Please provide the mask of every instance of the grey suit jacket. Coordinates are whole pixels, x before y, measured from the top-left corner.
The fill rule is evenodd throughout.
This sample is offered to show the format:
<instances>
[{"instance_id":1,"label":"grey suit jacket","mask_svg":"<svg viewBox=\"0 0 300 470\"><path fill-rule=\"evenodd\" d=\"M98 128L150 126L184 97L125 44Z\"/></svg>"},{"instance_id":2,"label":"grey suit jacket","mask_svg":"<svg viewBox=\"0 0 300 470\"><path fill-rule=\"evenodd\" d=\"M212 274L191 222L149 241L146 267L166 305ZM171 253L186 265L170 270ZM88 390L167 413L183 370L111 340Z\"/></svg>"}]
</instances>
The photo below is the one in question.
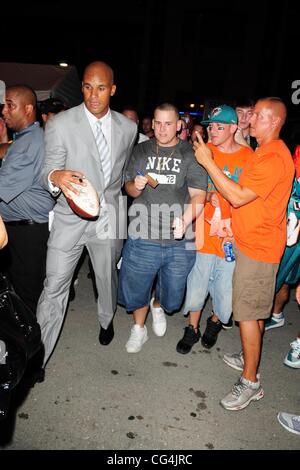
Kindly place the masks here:
<instances>
[{"instance_id":1,"label":"grey suit jacket","mask_svg":"<svg viewBox=\"0 0 300 470\"><path fill-rule=\"evenodd\" d=\"M111 110L112 128L111 142L112 172L109 184L104 189L104 181L100 158L94 136L84 110L84 104L78 106L57 115L47 122L45 133L45 165L43 171L43 184L49 191L48 176L51 170L56 169L79 170L88 178L100 195L104 192L106 202L113 210L109 212L109 225L116 229L114 238L116 247L121 247L126 234L126 205L121 197L121 188L123 181L123 172L131 153L136 138L137 130L136 124L121 114ZM61 193L58 198L54 210L54 220L50 235L49 243L53 242L56 247L63 250L68 250L74 247L90 224L97 224L97 221L84 220L75 214L67 203L65 196Z\"/></svg>"}]
</instances>

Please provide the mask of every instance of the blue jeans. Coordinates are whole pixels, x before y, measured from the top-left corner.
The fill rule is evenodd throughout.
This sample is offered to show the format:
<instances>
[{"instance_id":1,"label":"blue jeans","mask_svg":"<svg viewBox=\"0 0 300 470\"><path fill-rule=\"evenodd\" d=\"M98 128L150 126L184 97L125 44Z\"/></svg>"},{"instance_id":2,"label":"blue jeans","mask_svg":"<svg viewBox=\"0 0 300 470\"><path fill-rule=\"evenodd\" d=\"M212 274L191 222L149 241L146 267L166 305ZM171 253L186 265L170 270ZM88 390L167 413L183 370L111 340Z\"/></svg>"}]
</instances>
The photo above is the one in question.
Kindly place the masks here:
<instances>
[{"instance_id":1,"label":"blue jeans","mask_svg":"<svg viewBox=\"0 0 300 470\"><path fill-rule=\"evenodd\" d=\"M222 323L227 323L232 313L232 279L235 266L235 262L227 262L224 258L211 254L197 253L195 264L188 277L187 284L187 291L184 306L182 311L184 315L191 311L198 311L202 309L209 293L212 298L213 311L218 317Z\"/></svg>"},{"instance_id":2,"label":"blue jeans","mask_svg":"<svg viewBox=\"0 0 300 470\"><path fill-rule=\"evenodd\" d=\"M149 305L154 281L157 275L157 280L155 296L165 311L170 312L179 310L182 304L185 293L186 283L187 277L192 268L195 261L195 251L186 249L184 240L177 241L170 243L157 243L150 240L134 239L128 238L124 246L122 255L123 259L119 276L118 303L125 306L127 311L132 311Z\"/></svg>"}]
</instances>

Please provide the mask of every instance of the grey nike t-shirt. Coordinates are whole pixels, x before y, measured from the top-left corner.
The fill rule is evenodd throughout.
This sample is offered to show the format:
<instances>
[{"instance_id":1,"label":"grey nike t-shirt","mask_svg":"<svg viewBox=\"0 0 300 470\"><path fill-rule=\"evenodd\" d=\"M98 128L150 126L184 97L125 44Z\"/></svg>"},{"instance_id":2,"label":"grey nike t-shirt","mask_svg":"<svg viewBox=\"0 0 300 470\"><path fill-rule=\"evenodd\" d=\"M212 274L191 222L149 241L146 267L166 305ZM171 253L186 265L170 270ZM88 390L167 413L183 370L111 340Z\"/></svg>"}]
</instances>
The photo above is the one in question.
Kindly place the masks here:
<instances>
[{"instance_id":1,"label":"grey nike t-shirt","mask_svg":"<svg viewBox=\"0 0 300 470\"><path fill-rule=\"evenodd\" d=\"M148 174L158 181L158 187L152 188L148 183L140 196L135 198L129 210L129 225L128 232L130 237L164 241L174 241L172 226L174 218L182 215L186 205L190 200L188 188L195 188L207 191L207 171L196 161L192 147L188 142L180 140L177 145L170 147L158 147L155 138L137 145L134 149L125 173L125 182L133 180L139 172L144 175Z\"/></svg>"}]
</instances>

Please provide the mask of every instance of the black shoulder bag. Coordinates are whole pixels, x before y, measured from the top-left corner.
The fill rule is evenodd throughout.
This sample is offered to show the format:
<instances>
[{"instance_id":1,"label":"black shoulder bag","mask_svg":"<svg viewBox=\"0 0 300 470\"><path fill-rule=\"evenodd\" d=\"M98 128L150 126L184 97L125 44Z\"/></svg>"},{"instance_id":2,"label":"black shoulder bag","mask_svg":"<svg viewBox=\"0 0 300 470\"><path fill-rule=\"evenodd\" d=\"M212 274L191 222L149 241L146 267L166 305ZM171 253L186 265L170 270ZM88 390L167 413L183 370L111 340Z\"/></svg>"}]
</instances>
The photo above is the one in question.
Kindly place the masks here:
<instances>
[{"instance_id":1,"label":"black shoulder bag","mask_svg":"<svg viewBox=\"0 0 300 470\"><path fill-rule=\"evenodd\" d=\"M42 348L40 327L33 312L29 309L16 293L12 289L6 275L0 273L0 419L4 419L7 413L12 389L18 385L25 371L28 361Z\"/></svg>"}]
</instances>

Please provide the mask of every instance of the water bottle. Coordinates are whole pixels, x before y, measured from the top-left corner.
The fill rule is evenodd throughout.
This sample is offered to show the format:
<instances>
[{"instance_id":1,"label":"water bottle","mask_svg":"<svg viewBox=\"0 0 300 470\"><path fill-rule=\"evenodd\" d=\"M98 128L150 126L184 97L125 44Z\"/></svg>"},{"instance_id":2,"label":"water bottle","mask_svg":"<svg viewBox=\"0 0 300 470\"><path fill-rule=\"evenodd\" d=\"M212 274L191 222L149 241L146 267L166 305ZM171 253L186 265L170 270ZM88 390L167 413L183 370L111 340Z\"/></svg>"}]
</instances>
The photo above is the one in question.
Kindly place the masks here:
<instances>
[{"instance_id":1,"label":"water bottle","mask_svg":"<svg viewBox=\"0 0 300 470\"><path fill-rule=\"evenodd\" d=\"M225 261L230 262L236 261L235 260L235 258L233 250L233 246L231 242L230 241L226 241L223 246Z\"/></svg>"},{"instance_id":2,"label":"water bottle","mask_svg":"<svg viewBox=\"0 0 300 470\"><path fill-rule=\"evenodd\" d=\"M174 222L174 239L178 239L178 240L183 238L183 232L179 237L176 232L177 231L181 231L183 227L183 222L181 218L177 217L175 217Z\"/></svg>"}]
</instances>

